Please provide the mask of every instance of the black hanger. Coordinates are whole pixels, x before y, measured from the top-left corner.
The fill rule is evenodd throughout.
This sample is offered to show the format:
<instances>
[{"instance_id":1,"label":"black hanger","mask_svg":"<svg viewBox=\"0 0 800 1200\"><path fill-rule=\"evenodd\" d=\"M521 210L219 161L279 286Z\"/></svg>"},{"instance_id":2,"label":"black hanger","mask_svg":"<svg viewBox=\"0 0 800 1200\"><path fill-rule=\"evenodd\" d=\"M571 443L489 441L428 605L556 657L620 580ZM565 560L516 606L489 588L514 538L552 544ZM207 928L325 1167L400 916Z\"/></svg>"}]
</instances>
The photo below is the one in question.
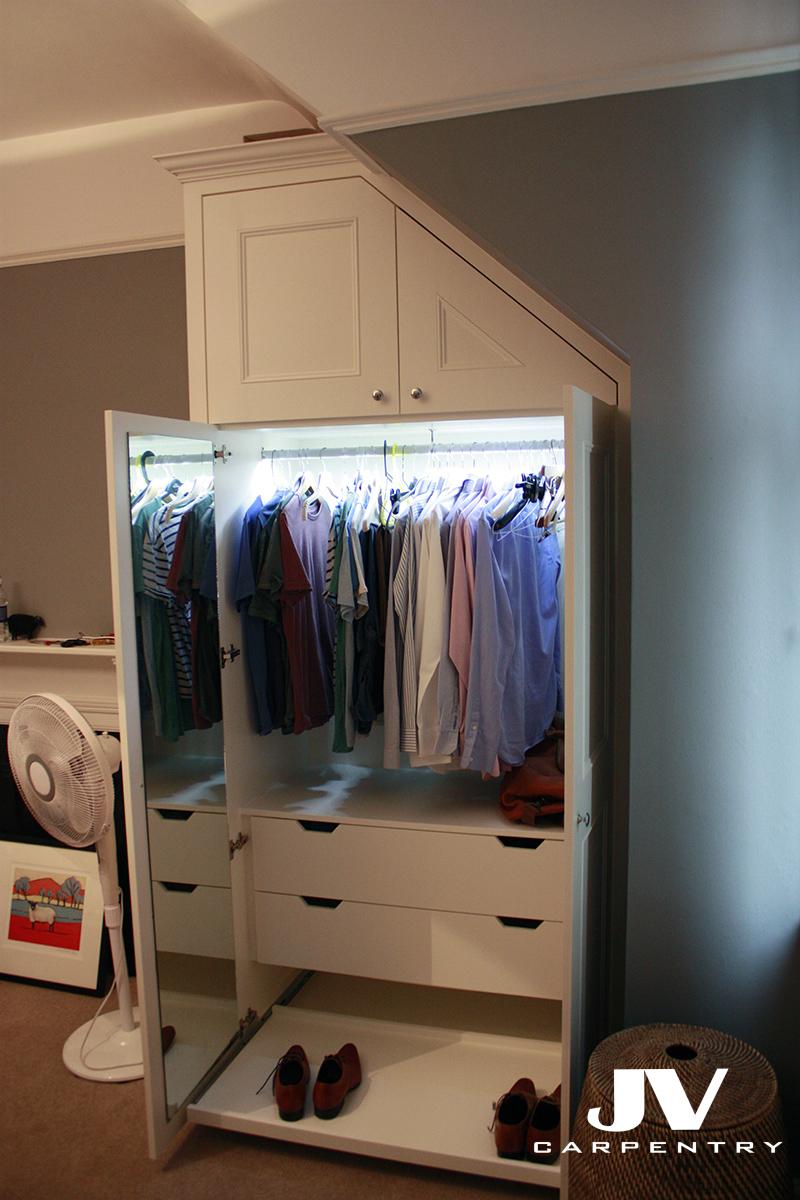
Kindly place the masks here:
<instances>
[{"instance_id":1,"label":"black hanger","mask_svg":"<svg viewBox=\"0 0 800 1200\"><path fill-rule=\"evenodd\" d=\"M529 502L538 501L540 478L532 474L523 474L519 483L515 484L516 488L521 489L522 495L519 501L509 510L494 522L493 527L494 531L499 531L507 526Z\"/></svg>"}]
</instances>

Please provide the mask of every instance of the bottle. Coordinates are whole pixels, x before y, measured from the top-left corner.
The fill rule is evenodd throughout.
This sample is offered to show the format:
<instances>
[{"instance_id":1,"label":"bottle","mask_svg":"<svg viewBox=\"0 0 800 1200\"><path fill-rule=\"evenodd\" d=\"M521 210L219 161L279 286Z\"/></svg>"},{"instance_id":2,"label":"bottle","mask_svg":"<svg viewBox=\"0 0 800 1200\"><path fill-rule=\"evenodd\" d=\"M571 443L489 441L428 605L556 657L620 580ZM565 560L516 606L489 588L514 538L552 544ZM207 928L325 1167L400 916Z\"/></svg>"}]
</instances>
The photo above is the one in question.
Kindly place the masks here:
<instances>
[{"instance_id":1,"label":"bottle","mask_svg":"<svg viewBox=\"0 0 800 1200\"><path fill-rule=\"evenodd\" d=\"M0 643L11 641L11 636L8 624L8 600L4 588L2 578L0 578Z\"/></svg>"}]
</instances>

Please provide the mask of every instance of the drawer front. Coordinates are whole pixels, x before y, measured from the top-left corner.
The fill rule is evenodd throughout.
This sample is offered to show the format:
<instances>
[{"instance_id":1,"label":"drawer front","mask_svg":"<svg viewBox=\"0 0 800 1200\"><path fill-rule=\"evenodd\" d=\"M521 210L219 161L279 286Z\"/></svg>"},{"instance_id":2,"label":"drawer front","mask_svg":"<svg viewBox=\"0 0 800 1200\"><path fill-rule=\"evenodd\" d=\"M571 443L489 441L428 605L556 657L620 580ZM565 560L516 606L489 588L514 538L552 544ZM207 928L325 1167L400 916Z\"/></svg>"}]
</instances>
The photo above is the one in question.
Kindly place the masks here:
<instances>
[{"instance_id":1,"label":"drawer front","mask_svg":"<svg viewBox=\"0 0 800 1200\"><path fill-rule=\"evenodd\" d=\"M190 812L172 810L148 809L148 828L152 879L170 882L196 883L214 887L230 887L230 863L228 825L226 813Z\"/></svg>"},{"instance_id":2,"label":"drawer front","mask_svg":"<svg viewBox=\"0 0 800 1200\"><path fill-rule=\"evenodd\" d=\"M153 899L157 950L198 956L233 959L234 953L231 889L200 886L176 889L160 882L153 882Z\"/></svg>"},{"instance_id":3,"label":"drawer front","mask_svg":"<svg viewBox=\"0 0 800 1200\"><path fill-rule=\"evenodd\" d=\"M562 992L562 924L542 921L535 926L504 924L494 916L440 912L347 902L310 902L308 897L255 893L257 960L271 964L468 990L558 999Z\"/></svg>"},{"instance_id":4,"label":"drawer front","mask_svg":"<svg viewBox=\"0 0 800 1200\"><path fill-rule=\"evenodd\" d=\"M346 900L457 912L524 917L555 921L563 920L563 841L520 838L424 831L272 818L252 818L254 886L257 890L305 895L330 896Z\"/></svg>"}]
</instances>

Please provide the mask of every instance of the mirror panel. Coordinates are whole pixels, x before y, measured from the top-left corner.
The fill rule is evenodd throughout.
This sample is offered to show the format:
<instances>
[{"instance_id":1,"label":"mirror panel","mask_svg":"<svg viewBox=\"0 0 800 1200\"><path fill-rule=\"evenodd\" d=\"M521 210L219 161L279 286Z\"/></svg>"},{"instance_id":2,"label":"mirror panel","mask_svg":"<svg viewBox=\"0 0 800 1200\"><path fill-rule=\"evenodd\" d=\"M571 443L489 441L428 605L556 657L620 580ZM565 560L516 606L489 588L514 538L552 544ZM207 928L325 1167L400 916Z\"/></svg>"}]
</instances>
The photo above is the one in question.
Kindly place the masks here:
<instances>
[{"instance_id":1,"label":"mirror panel","mask_svg":"<svg viewBox=\"0 0 800 1200\"><path fill-rule=\"evenodd\" d=\"M129 435L129 480L140 709L153 910L166 1092L164 1099L167 1118L176 1112L238 1030L233 941L229 843L223 758L212 442L201 439L163 436Z\"/></svg>"}]
</instances>

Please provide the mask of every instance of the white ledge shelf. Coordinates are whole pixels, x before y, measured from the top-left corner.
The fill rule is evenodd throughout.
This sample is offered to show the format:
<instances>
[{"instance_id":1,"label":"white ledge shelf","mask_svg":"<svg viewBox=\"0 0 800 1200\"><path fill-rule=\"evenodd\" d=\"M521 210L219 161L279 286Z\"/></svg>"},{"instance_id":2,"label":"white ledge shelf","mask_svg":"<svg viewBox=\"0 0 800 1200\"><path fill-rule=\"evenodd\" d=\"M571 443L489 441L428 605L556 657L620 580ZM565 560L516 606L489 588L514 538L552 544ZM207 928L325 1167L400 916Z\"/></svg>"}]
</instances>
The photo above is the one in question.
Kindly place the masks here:
<instances>
[{"instance_id":1,"label":"white ledge shelf","mask_svg":"<svg viewBox=\"0 0 800 1200\"><path fill-rule=\"evenodd\" d=\"M75 657L88 656L94 658L116 658L118 648L114 645L91 645L71 647L64 647L58 644L48 644L42 641L17 640L9 642L0 643L0 653L5 654L19 655L23 654L52 655Z\"/></svg>"},{"instance_id":2,"label":"white ledge shelf","mask_svg":"<svg viewBox=\"0 0 800 1200\"><path fill-rule=\"evenodd\" d=\"M457 771L439 775L426 768L405 768L390 770L345 763L286 770L258 795L242 806L242 812L247 815L395 827L417 827L433 831L456 832L535 839L564 840L563 825L526 826L507 821L499 810L499 780L483 781L476 773Z\"/></svg>"}]
</instances>

